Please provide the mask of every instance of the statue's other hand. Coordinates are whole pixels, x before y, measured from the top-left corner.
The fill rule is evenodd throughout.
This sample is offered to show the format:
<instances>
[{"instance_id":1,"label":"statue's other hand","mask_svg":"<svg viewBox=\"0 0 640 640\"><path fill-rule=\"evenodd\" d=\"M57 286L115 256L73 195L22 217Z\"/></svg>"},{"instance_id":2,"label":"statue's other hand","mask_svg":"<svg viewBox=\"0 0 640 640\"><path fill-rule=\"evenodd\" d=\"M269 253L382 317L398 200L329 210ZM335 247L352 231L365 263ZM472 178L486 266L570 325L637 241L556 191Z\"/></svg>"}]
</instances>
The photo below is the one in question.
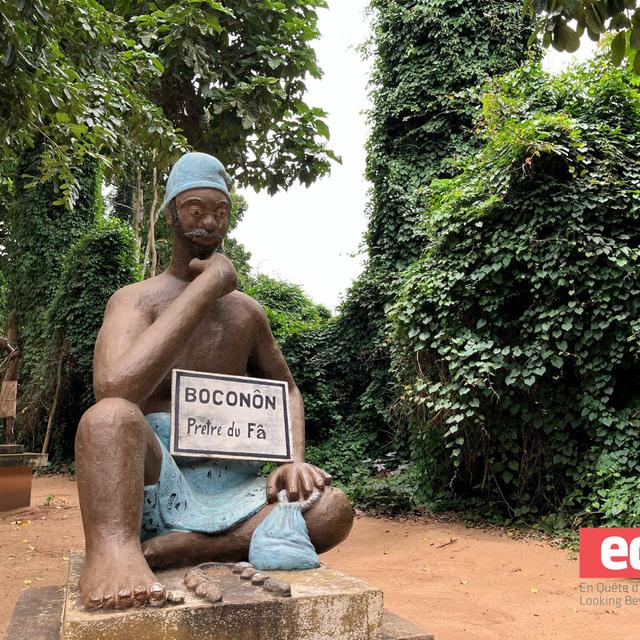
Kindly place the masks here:
<instances>
[{"instance_id":1,"label":"statue's other hand","mask_svg":"<svg viewBox=\"0 0 640 640\"><path fill-rule=\"evenodd\" d=\"M215 253L205 260L195 258L190 261L189 266L192 272L197 275L203 274L212 275L221 284L222 288L219 295L221 297L233 291L237 288L237 273L234 266L228 258L220 253Z\"/></svg>"},{"instance_id":2,"label":"statue's other hand","mask_svg":"<svg viewBox=\"0 0 640 640\"><path fill-rule=\"evenodd\" d=\"M282 465L270 473L267 482L267 500L270 504L276 501L278 492L282 489L286 489L289 501L294 502L300 499L307 499L316 487L321 491L331 482L331 476L316 466L302 462L295 462Z\"/></svg>"}]
</instances>

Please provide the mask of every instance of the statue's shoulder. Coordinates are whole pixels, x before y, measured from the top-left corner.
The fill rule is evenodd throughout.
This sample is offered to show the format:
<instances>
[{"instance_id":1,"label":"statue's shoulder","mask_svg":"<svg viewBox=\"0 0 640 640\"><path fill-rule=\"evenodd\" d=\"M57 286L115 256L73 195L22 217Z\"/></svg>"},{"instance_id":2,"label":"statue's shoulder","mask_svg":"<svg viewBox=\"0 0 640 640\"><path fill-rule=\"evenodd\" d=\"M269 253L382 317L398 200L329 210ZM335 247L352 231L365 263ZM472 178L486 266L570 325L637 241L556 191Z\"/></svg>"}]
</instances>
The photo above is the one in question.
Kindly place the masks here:
<instances>
[{"instance_id":1,"label":"statue's shoulder","mask_svg":"<svg viewBox=\"0 0 640 640\"><path fill-rule=\"evenodd\" d=\"M122 302L132 301L147 292L148 289L147 280L142 280L124 286L113 293L111 300Z\"/></svg>"},{"instance_id":2,"label":"statue's shoulder","mask_svg":"<svg viewBox=\"0 0 640 640\"><path fill-rule=\"evenodd\" d=\"M261 304L254 298L243 292L237 290L229 294L235 305L256 320L260 322L266 319L266 314Z\"/></svg>"},{"instance_id":3,"label":"statue's shoulder","mask_svg":"<svg viewBox=\"0 0 640 640\"><path fill-rule=\"evenodd\" d=\"M108 302L108 306L130 306L139 307L141 303L154 298L160 292L162 288L159 276L139 281L129 284L114 292Z\"/></svg>"}]
</instances>

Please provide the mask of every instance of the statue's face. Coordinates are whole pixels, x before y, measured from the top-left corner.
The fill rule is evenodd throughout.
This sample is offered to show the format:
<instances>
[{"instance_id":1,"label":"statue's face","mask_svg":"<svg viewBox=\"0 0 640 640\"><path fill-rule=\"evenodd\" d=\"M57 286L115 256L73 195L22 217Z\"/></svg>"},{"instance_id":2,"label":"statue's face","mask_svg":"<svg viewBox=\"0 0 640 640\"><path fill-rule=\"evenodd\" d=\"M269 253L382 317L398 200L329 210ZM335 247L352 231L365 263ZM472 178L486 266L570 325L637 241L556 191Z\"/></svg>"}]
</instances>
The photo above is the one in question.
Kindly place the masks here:
<instances>
[{"instance_id":1,"label":"statue's face","mask_svg":"<svg viewBox=\"0 0 640 640\"><path fill-rule=\"evenodd\" d=\"M190 243L195 249L194 253L200 258L205 258L211 255L221 244L228 229L230 212L230 203L225 193L213 188L196 188L184 192L178 195L175 200L176 207L171 216L171 222L176 236L181 237Z\"/></svg>"}]
</instances>

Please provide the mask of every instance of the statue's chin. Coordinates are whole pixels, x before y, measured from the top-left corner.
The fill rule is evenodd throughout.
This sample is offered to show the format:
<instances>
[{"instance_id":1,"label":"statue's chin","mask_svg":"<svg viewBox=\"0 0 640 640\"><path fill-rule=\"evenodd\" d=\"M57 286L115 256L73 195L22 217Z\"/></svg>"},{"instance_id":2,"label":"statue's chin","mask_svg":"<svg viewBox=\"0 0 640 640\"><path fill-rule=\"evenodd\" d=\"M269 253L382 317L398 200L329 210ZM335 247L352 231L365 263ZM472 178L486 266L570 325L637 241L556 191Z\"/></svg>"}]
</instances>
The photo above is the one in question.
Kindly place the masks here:
<instances>
[{"instance_id":1,"label":"statue's chin","mask_svg":"<svg viewBox=\"0 0 640 640\"><path fill-rule=\"evenodd\" d=\"M183 235L182 240L189 248L192 255L202 260L209 258L220 246L220 242L215 242L210 244L206 243L202 243Z\"/></svg>"},{"instance_id":2,"label":"statue's chin","mask_svg":"<svg viewBox=\"0 0 640 640\"><path fill-rule=\"evenodd\" d=\"M193 242L194 252L197 258L204 260L210 257L217 249L217 245L205 246L194 243Z\"/></svg>"}]
</instances>

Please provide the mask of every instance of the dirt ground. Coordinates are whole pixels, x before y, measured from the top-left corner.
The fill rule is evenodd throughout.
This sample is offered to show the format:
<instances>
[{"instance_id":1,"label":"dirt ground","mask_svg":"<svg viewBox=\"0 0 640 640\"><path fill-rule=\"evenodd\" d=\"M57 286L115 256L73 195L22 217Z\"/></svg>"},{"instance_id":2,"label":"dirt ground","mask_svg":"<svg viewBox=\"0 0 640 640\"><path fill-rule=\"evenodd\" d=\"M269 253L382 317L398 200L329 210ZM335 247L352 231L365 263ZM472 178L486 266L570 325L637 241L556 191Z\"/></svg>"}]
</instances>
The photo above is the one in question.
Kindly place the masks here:
<instances>
[{"instance_id":1,"label":"dirt ground","mask_svg":"<svg viewBox=\"0 0 640 640\"><path fill-rule=\"evenodd\" d=\"M505 532L467 528L459 524L435 522L425 519L407 522L358 515L352 534L345 543L322 557L323 562L383 589L386 607L435 634L436 640L543 640L560 639L603 640L638 637L640 633L640 605L586 604L579 601L598 594L580 593L577 562L568 551L531 538L515 540ZM34 479L31 509L2 513L0 520L0 639L4 634L20 591L31 586L63 585L66 581L69 550L83 550L83 537L75 481L64 477L46 477ZM632 582L622 581L617 584L633 588Z\"/></svg>"}]
</instances>

